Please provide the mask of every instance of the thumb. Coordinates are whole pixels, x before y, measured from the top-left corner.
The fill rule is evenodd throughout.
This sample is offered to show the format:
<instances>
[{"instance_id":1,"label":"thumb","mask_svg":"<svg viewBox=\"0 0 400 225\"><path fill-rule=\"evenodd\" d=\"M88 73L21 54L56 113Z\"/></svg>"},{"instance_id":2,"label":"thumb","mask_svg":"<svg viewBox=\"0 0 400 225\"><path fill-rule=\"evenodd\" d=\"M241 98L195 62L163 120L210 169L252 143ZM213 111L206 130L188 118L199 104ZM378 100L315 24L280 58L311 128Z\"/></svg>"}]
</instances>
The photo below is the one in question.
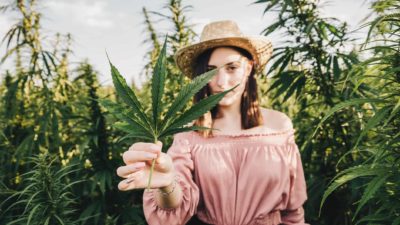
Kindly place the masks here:
<instances>
[{"instance_id":1,"label":"thumb","mask_svg":"<svg viewBox=\"0 0 400 225\"><path fill-rule=\"evenodd\" d=\"M157 140L157 142L155 144L159 146L160 146L160 151L157 155L159 156L156 158L160 158L160 156L163 151L162 147L163 145L163 143L161 141Z\"/></svg>"}]
</instances>

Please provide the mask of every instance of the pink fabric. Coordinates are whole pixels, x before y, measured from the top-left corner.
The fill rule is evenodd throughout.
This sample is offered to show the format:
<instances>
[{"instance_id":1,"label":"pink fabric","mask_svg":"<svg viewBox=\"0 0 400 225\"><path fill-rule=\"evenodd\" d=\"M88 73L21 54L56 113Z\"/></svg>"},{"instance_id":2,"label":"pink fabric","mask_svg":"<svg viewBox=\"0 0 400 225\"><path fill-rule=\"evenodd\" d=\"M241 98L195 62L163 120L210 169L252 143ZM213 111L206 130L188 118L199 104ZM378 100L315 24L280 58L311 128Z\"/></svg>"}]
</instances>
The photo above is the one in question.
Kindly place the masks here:
<instances>
[{"instance_id":1,"label":"pink fabric","mask_svg":"<svg viewBox=\"0 0 400 225\"><path fill-rule=\"evenodd\" d=\"M145 192L143 198L143 206L146 219L150 225L177 225L185 224L195 213L203 221L209 224L222 225L275 225L279 224L292 225L305 225L303 205L307 198L306 185L300 155L294 139L294 129L290 128L280 131L271 131L266 128L262 132L233 135L218 135L212 138L204 138L194 131L176 134L173 143L168 152L172 158L179 177L178 184L182 187L183 195L180 206L173 209L165 209L158 206L152 192Z\"/></svg>"}]
</instances>

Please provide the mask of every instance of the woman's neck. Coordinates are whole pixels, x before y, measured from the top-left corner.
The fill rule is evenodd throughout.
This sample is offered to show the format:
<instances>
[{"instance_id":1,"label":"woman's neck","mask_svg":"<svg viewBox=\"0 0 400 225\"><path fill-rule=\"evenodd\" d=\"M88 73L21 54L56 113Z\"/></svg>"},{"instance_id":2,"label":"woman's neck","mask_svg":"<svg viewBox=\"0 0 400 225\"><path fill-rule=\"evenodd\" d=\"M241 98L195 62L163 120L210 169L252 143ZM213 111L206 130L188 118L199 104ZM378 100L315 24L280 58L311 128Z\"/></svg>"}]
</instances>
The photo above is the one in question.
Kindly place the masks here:
<instances>
[{"instance_id":1,"label":"woman's neck","mask_svg":"<svg viewBox=\"0 0 400 225\"><path fill-rule=\"evenodd\" d=\"M213 128L219 129L221 131L217 131L214 133L227 132L225 131L232 132L242 131L242 128L242 127L240 105L235 107L231 106L227 107L221 106L218 107L218 113L217 117L213 121Z\"/></svg>"}]
</instances>

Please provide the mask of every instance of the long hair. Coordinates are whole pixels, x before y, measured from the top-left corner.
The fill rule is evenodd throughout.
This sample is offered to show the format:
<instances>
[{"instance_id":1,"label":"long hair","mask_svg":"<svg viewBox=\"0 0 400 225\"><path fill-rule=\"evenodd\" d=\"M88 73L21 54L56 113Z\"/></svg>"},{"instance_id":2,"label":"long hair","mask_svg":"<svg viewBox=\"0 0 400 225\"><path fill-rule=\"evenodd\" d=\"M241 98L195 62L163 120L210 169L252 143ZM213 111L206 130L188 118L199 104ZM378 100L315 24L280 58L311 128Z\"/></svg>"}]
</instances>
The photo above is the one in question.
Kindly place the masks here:
<instances>
[{"instance_id":1,"label":"long hair","mask_svg":"<svg viewBox=\"0 0 400 225\"><path fill-rule=\"evenodd\" d=\"M253 67L249 77L247 79L244 91L241 97L241 103L240 107L241 115L241 123L242 129L247 129L261 125L264 123L259 104L258 98L258 94L257 83L255 77L255 69L256 65L253 63ZM215 48L212 48L207 50L197 57L193 66L195 77L206 72L208 63L210 59L211 55ZM217 105L211 109L211 110L200 117L193 123L197 126L212 127L213 123L217 116L218 110L218 105ZM211 95L211 90L208 84L195 94L193 101L194 104L207 97ZM236 50L243 56L249 59L249 60L253 60L252 55L245 50L234 46L225 46ZM209 137L213 135L212 130L201 130L200 133L203 137Z\"/></svg>"}]
</instances>

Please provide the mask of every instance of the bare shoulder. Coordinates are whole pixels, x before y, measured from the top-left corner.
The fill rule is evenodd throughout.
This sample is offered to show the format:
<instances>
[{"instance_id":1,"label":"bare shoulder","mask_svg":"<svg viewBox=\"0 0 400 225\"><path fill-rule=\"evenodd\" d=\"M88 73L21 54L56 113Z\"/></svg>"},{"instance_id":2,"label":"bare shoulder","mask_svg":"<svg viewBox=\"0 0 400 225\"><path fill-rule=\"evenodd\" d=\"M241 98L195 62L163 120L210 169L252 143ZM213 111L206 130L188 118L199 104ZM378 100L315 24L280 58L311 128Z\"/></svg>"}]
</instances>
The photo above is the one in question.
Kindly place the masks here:
<instances>
[{"instance_id":1,"label":"bare shoulder","mask_svg":"<svg viewBox=\"0 0 400 225\"><path fill-rule=\"evenodd\" d=\"M280 131L291 129L293 129L293 125L291 120L286 114L276 110L261 107L261 111L264 119L264 126L265 126L269 129Z\"/></svg>"}]
</instances>

